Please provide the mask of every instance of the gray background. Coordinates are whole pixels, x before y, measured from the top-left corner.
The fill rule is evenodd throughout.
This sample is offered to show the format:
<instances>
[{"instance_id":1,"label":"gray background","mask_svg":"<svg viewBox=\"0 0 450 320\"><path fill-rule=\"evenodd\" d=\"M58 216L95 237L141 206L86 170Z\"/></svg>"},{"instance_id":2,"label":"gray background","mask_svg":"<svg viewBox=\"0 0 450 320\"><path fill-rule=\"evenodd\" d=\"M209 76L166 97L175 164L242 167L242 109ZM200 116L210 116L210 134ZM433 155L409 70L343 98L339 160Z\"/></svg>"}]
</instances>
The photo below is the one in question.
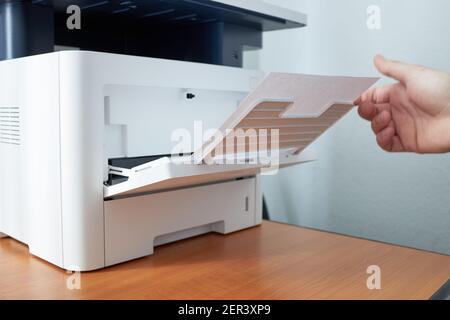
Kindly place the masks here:
<instances>
[{"instance_id":1,"label":"gray background","mask_svg":"<svg viewBox=\"0 0 450 320\"><path fill-rule=\"evenodd\" d=\"M313 146L318 156L317 162L281 171L278 176L263 178L263 188L272 220L331 231L444 253L450 255L450 155L436 155L426 156L386 153L378 149L369 124L359 119L355 110L323 136ZM366 76L379 76L372 64L373 56L379 52L388 57L439 68L450 72L450 0L386 0L382 1L352 0L266 0L308 14L308 26L303 29L273 32L265 35L263 51L247 53L245 67L267 70L319 74ZM368 7L374 4L381 8L381 30L369 30L366 25ZM389 83L384 78L379 84Z\"/></svg>"}]
</instances>

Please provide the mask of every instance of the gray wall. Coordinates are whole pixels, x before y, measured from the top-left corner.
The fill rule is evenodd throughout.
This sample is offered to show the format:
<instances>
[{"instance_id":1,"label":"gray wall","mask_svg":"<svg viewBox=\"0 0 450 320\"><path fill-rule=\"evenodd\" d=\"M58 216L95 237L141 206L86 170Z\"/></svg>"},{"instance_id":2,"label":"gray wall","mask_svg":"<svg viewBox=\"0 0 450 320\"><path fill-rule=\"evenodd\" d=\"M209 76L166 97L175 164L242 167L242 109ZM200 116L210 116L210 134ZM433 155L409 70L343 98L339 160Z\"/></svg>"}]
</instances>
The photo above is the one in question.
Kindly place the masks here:
<instances>
[{"instance_id":1,"label":"gray wall","mask_svg":"<svg viewBox=\"0 0 450 320\"><path fill-rule=\"evenodd\" d=\"M450 155L438 155L426 156L386 153L378 149L368 123L359 119L355 111L349 115L323 136L312 146L318 154L317 162L282 171L276 177L263 177L263 187L272 219L279 221L429 250L450 254ZM247 55L248 64L267 70L320 74L373 76L378 75L371 60L376 53L382 53L388 57L421 64L450 71L450 0L342 0L336 1L324 0L267 1L297 9L308 14L309 24L305 29L275 32L266 35L264 39L265 50ZM366 9L373 3L381 8L381 30L369 30L366 25L367 17ZM388 79L383 79L380 84L387 83Z\"/></svg>"}]
</instances>

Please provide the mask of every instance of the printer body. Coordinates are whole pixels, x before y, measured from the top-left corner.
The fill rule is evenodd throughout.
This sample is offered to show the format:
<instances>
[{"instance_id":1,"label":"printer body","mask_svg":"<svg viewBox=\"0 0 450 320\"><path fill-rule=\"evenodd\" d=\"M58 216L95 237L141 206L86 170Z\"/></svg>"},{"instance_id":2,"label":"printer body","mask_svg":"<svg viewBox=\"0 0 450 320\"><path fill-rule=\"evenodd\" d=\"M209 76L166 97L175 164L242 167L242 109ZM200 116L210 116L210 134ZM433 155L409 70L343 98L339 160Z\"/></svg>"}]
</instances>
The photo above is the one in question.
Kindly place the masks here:
<instances>
[{"instance_id":1,"label":"printer body","mask_svg":"<svg viewBox=\"0 0 450 320\"><path fill-rule=\"evenodd\" d=\"M232 0L105 1L94 5L87 0L74 0L69 4L81 6L84 17L81 30L67 30L65 22L67 1L52 0L33 1L0 1L0 85L0 235L9 236L27 245L30 253L64 269L75 271L92 271L152 254L156 246L211 232L226 234L262 224L262 207L261 174L313 160L306 147L351 109L353 98L373 83L370 78L366 81L283 74L266 75L263 71L242 69L244 48L261 48L263 31L302 27L306 24L306 16L256 0L239 2ZM255 144L270 153L248 152L251 140L245 130L266 132L275 129ZM217 139L208 129L217 129L226 138L228 129L239 129L231 149L227 139ZM72 50L55 52L55 44Z\"/></svg>"},{"instance_id":2,"label":"printer body","mask_svg":"<svg viewBox=\"0 0 450 320\"><path fill-rule=\"evenodd\" d=\"M195 134L194 124L199 121L205 129L218 127L238 107L239 103L264 77L264 72L242 69L244 50L262 48L262 32L306 26L306 15L257 1L198 1L148 0L95 2L87 0L1 1L0 6L0 61L0 100L0 236L9 236L29 246L30 253L67 270L80 271L94 270L151 254L155 246L209 232L228 233L261 224L262 199L258 165L204 165L200 163L173 164L174 132L182 130ZM70 29L68 22L74 6L79 8L80 28ZM143 166L148 170L135 170L133 177L114 174L120 166L124 171ZM196 146L182 150L189 159ZM57 52L61 48L74 50Z\"/></svg>"},{"instance_id":3,"label":"printer body","mask_svg":"<svg viewBox=\"0 0 450 320\"><path fill-rule=\"evenodd\" d=\"M0 111L2 116L0 150L0 231L28 245L31 253L65 269L82 271L93 270L151 254L154 246L209 232L227 233L261 224L262 202L258 170L245 165L228 170L223 166L209 166L200 164L178 165L182 173L170 173L154 182L149 180L147 190L125 185L118 195L108 195L110 173L111 159L143 159L147 156L171 155L174 144L172 132L179 129L192 130L194 121L201 121L206 128L216 128L237 108L237 104L263 76L261 72L221 66L101 53L72 51L51 53L0 62ZM170 167L160 166L154 175L159 176L166 174ZM201 172L201 167L218 167L209 172ZM187 99L187 92L196 95L194 99ZM175 179L171 174L184 177L170 184Z\"/></svg>"}]
</instances>

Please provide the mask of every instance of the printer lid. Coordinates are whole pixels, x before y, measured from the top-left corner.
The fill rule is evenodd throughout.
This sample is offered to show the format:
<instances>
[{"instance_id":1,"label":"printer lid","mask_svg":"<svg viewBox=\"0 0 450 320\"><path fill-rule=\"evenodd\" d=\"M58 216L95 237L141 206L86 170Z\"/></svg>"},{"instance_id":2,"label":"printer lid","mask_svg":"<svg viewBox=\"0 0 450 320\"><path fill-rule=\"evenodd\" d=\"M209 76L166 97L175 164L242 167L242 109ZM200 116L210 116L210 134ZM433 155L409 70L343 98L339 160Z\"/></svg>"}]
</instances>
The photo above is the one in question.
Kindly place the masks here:
<instances>
[{"instance_id":1,"label":"printer lid","mask_svg":"<svg viewBox=\"0 0 450 320\"><path fill-rule=\"evenodd\" d=\"M214 136L198 150L194 154L195 162L200 163L213 154L225 153L229 151L236 152L240 143L244 142L246 146L239 146L245 150L260 150L268 147L273 149L275 147L263 139L264 145L258 140L257 145L252 146L250 139L238 139L243 131L252 130L259 132L266 129L269 136L277 135L277 149L295 149L298 154L307 147L349 111L353 108L353 102L366 90L376 82L379 78L344 77L278 73L270 73L253 92L248 95L240 104L237 110L227 119L219 130L221 134L217 140ZM236 148L225 148L231 142Z\"/></svg>"}]
</instances>

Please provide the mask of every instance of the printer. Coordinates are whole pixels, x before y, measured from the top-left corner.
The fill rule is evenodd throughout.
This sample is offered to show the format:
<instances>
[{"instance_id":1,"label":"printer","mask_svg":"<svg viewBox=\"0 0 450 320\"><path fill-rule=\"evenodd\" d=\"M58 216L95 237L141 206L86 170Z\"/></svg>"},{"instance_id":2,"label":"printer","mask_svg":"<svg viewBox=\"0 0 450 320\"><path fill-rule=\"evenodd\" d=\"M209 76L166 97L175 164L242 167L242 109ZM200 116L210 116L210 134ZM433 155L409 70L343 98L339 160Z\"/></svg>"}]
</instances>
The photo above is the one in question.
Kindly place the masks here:
<instances>
[{"instance_id":1,"label":"printer","mask_svg":"<svg viewBox=\"0 0 450 320\"><path fill-rule=\"evenodd\" d=\"M261 174L275 174L279 169L315 160L307 147L352 108L352 101L377 80L369 78L329 77L264 72L242 68L244 50L262 48L262 32L306 26L305 15L259 1L202 1L198 0L158 1L45 0L17 1L0 1L0 166L0 233L26 244L32 254L64 269L75 271L92 271L152 254L156 246L211 232L226 234L262 224L262 207ZM81 11L81 29L71 30L66 27L68 5L77 5Z\"/></svg>"}]
</instances>

